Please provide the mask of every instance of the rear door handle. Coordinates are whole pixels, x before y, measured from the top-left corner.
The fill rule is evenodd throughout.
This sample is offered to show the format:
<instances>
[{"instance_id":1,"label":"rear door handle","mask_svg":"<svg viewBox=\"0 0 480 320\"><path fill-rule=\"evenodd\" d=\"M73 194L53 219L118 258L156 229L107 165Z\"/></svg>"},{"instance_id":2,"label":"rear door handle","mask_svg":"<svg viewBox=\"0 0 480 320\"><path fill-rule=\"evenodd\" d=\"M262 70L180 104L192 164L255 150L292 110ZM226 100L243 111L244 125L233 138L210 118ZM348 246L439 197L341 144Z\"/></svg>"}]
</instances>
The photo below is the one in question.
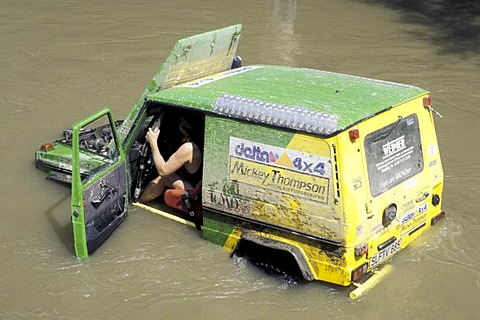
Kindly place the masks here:
<instances>
[{"instance_id":1,"label":"rear door handle","mask_svg":"<svg viewBox=\"0 0 480 320\"><path fill-rule=\"evenodd\" d=\"M416 202L420 202L424 200L429 196L429 192L424 192L423 195L422 195L415 200Z\"/></svg>"}]
</instances>

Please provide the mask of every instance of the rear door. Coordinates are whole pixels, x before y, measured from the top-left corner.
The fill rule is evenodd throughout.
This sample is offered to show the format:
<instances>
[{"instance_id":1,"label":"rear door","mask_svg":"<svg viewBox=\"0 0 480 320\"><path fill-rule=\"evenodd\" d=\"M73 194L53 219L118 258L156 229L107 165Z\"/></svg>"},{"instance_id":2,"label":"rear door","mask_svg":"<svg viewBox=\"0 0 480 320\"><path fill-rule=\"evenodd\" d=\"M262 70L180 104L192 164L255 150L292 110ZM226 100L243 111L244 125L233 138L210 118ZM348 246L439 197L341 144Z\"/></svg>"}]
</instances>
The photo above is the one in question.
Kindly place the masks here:
<instances>
[{"instance_id":1,"label":"rear door","mask_svg":"<svg viewBox=\"0 0 480 320\"><path fill-rule=\"evenodd\" d=\"M126 217L127 209L127 187L125 154L119 143L118 136L110 110L106 108L73 126L72 149L72 185L71 216L73 227L75 252L77 257L87 257L95 251L111 234ZM105 125L100 131L93 130L93 134L89 137L80 136L80 132Z\"/></svg>"},{"instance_id":2,"label":"rear door","mask_svg":"<svg viewBox=\"0 0 480 320\"><path fill-rule=\"evenodd\" d=\"M372 234L377 234L378 230L383 230L377 244L379 253L373 256L370 262L372 268L400 249L400 245L404 248L402 237L409 232L413 232L415 228L421 228L426 223L426 216L421 207L425 199L424 194L428 194L428 185L425 181L424 160L420 130L420 123L417 114L413 113L405 116L400 116L395 120L391 119L380 122L389 124L365 136L365 144L366 158L370 190L370 197L371 210L374 215L372 219ZM415 224L406 229L403 216L414 217ZM398 231L401 224L400 234Z\"/></svg>"}]
</instances>

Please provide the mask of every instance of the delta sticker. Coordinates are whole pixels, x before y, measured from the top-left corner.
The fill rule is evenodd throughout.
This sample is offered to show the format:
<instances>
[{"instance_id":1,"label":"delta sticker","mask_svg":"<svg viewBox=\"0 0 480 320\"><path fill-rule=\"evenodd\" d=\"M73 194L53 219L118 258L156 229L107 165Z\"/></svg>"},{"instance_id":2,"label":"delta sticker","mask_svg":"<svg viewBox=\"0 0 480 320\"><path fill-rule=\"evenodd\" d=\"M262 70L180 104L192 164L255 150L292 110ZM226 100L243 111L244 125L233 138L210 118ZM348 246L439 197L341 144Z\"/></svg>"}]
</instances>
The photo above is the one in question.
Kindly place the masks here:
<instances>
[{"instance_id":1,"label":"delta sticker","mask_svg":"<svg viewBox=\"0 0 480 320\"><path fill-rule=\"evenodd\" d=\"M234 157L272 166L283 168L310 175L318 176L327 178L331 178L331 164L329 158L317 155L310 154L295 150L278 147L250 141L233 137L230 137L230 157Z\"/></svg>"},{"instance_id":2,"label":"delta sticker","mask_svg":"<svg viewBox=\"0 0 480 320\"><path fill-rule=\"evenodd\" d=\"M287 149L232 137L230 139L230 152L229 175L230 179L247 185L290 195L326 204L328 203L329 185L331 174L331 165L328 158L301 152L296 150Z\"/></svg>"}]
</instances>

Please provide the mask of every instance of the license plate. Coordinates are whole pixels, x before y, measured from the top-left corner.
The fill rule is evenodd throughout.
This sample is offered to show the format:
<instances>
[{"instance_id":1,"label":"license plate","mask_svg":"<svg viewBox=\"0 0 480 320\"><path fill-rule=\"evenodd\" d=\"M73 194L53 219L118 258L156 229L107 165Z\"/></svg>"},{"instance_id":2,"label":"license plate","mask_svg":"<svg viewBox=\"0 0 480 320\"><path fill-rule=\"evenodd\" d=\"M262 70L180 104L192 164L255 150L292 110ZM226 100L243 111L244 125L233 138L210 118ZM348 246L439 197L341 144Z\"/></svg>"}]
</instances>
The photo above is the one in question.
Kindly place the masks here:
<instances>
[{"instance_id":1,"label":"license plate","mask_svg":"<svg viewBox=\"0 0 480 320\"><path fill-rule=\"evenodd\" d=\"M395 253L400 250L401 239L397 239L397 240L387 247L373 255L371 259L370 258L369 267L373 268L379 264L387 259Z\"/></svg>"}]
</instances>

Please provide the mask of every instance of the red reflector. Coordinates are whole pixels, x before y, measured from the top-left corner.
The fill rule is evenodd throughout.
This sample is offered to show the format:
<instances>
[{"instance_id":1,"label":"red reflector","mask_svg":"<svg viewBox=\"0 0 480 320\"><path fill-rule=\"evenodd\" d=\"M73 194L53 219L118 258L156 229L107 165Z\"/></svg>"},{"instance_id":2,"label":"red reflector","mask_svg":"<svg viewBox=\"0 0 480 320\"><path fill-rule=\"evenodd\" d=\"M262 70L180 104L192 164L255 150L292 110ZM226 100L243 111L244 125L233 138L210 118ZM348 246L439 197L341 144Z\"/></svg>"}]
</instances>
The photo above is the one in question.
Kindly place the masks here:
<instances>
[{"instance_id":1,"label":"red reflector","mask_svg":"<svg viewBox=\"0 0 480 320\"><path fill-rule=\"evenodd\" d=\"M428 97L423 98L423 103L424 107L430 107L432 104L432 99L429 95Z\"/></svg>"},{"instance_id":2,"label":"red reflector","mask_svg":"<svg viewBox=\"0 0 480 320\"><path fill-rule=\"evenodd\" d=\"M351 129L349 132L349 136L351 140L355 140L359 138L359 130L357 129Z\"/></svg>"},{"instance_id":3,"label":"red reflector","mask_svg":"<svg viewBox=\"0 0 480 320\"><path fill-rule=\"evenodd\" d=\"M355 257L360 257L367 253L368 253L368 245L367 243L363 243L361 244L356 246L355 249L354 254L355 252Z\"/></svg>"},{"instance_id":4,"label":"red reflector","mask_svg":"<svg viewBox=\"0 0 480 320\"><path fill-rule=\"evenodd\" d=\"M53 145L49 143L45 143L47 144L43 144L40 148L40 151L46 152L50 151L54 149Z\"/></svg>"},{"instance_id":5,"label":"red reflector","mask_svg":"<svg viewBox=\"0 0 480 320\"><path fill-rule=\"evenodd\" d=\"M368 264L366 263L356 269L352 271L352 281L356 281L359 279L366 273L368 268Z\"/></svg>"}]
</instances>

